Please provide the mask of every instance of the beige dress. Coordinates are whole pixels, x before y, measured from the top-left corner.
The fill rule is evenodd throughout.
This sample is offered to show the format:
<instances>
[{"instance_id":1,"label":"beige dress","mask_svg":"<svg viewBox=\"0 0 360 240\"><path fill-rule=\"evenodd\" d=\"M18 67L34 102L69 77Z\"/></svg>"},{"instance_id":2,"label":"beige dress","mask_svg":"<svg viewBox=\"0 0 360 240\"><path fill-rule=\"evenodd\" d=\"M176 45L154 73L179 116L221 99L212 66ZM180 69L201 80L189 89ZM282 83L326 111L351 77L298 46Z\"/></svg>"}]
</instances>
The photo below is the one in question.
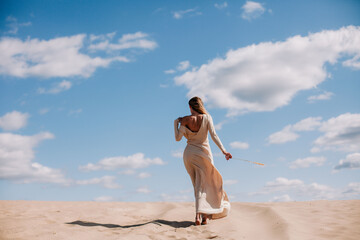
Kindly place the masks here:
<instances>
[{"instance_id":1,"label":"beige dress","mask_svg":"<svg viewBox=\"0 0 360 240\"><path fill-rule=\"evenodd\" d=\"M208 139L208 131L216 145L223 151L225 150L215 131L211 116L207 114L203 114L203 118L199 132L194 132L182 125L178 129L178 121L174 122L175 137L176 141L180 141L183 135L187 140L187 145L184 151L183 156L184 164L189 175L190 175L194 189L196 213L212 214L212 219L224 217L230 212L230 204L222 185L223 185L222 177L214 165L213 158Z\"/></svg>"}]
</instances>

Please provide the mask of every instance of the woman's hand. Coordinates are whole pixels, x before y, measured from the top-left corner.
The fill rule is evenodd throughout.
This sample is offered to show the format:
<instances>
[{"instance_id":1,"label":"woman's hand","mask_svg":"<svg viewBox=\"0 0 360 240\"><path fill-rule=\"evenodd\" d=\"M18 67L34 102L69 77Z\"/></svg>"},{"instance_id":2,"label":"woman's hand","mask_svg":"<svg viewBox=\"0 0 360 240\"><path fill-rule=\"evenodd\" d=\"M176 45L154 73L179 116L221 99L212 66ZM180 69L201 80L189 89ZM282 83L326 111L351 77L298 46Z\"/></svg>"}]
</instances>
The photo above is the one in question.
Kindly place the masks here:
<instances>
[{"instance_id":1,"label":"woman's hand","mask_svg":"<svg viewBox=\"0 0 360 240\"><path fill-rule=\"evenodd\" d=\"M181 125L182 117L177 118L175 121L178 125L180 123Z\"/></svg>"},{"instance_id":2,"label":"woman's hand","mask_svg":"<svg viewBox=\"0 0 360 240\"><path fill-rule=\"evenodd\" d=\"M181 126L182 117L180 117L176 119L175 118L174 123L177 127L178 129L179 125L179 122Z\"/></svg>"},{"instance_id":3,"label":"woman's hand","mask_svg":"<svg viewBox=\"0 0 360 240\"><path fill-rule=\"evenodd\" d=\"M226 160L228 160L232 158L232 157L231 153L227 152L223 152L223 153L225 156Z\"/></svg>"}]
</instances>

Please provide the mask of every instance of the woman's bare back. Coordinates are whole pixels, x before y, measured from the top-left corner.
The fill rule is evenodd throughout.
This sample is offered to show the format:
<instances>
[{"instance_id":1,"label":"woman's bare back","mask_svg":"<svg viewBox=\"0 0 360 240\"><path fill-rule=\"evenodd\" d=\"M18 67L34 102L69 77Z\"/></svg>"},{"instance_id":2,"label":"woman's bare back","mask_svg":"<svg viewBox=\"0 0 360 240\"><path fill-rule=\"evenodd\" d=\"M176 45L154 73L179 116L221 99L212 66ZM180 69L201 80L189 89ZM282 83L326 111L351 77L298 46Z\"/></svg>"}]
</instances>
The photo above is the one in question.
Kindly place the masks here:
<instances>
[{"instance_id":1,"label":"woman's bare back","mask_svg":"<svg viewBox=\"0 0 360 240\"><path fill-rule=\"evenodd\" d=\"M203 115L189 115L191 116L186 116L182 118L181 123L181 125L183 125L187 127L190 130L194 132L198 132L200 130L203 118Z\"/></svg>"}]
</instances>

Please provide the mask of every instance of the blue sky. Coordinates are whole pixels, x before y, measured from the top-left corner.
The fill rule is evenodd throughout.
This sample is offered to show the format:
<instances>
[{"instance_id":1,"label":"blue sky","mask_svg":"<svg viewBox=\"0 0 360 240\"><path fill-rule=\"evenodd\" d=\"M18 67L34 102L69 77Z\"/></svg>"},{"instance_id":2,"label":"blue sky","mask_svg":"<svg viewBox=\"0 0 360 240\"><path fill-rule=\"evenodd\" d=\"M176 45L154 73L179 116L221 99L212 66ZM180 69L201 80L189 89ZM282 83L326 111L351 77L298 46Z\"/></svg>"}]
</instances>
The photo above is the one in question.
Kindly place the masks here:
<instances>
[{"instance_id":1,"label":"blue sky","mask_svg":"<svg viewBox=\"0 0 360 240\"><path fill-rule=\"evenodd\" d=\"M7 200L122 201L193 201L192 184L183 165L182 154L186 141L175 142L172 123L177 117L189 114L188 99L195 95L202 97L216 124L217 131L226 149L236 157L264 163L265 168L237 160L226 162L216 145L211 144L215 159L215 165L223 176L225 189L232 201L264 202L269 201L297 201L319 199L358 199L360 195L360 15L360 1L343 1L62 1L1 1L0 13L0 199Z\"/></svg>"}]
</instances>

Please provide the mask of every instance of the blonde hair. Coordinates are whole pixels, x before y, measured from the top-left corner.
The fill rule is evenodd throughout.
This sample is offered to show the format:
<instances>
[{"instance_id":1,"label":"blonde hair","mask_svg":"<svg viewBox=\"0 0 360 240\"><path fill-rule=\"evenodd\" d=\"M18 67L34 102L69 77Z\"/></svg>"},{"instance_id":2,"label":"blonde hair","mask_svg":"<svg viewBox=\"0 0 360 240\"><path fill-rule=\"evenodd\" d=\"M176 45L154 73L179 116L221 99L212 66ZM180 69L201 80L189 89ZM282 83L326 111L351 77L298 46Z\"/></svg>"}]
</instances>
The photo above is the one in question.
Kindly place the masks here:
<instances>
[{"instance_id":1,"label":"blonde hair","mask_svg":"<svg viewBox=\"0 0 360 240\"><path fill-rule=\"evenodd\" d=\"M201 114L207 114L207 112L201 99L202 98L196 97L194 97L189 100L189 106L195 111Z\"/></svg>"}]
</instances>

